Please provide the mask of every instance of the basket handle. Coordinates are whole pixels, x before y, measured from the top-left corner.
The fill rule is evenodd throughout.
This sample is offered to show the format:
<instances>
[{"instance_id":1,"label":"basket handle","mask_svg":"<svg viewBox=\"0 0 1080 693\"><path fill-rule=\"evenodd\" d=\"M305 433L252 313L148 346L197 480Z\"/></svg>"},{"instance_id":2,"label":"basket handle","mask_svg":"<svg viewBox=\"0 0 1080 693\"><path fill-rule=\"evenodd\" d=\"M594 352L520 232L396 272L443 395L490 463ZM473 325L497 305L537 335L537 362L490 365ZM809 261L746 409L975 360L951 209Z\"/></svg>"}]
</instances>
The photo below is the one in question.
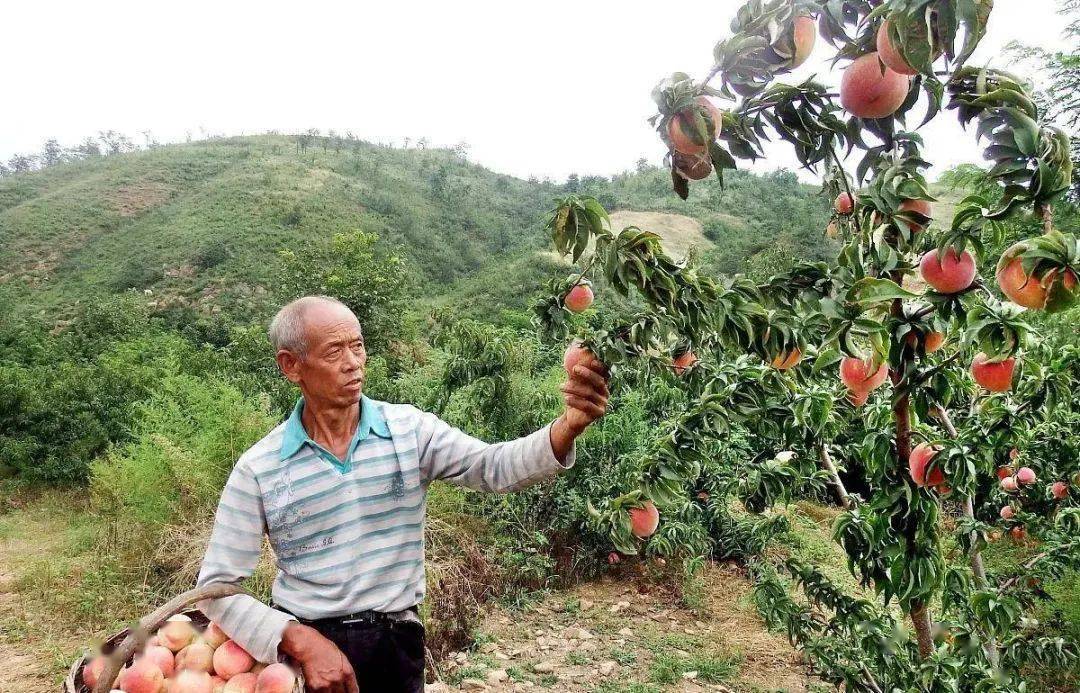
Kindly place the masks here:
<instances>
[{"instance_id":1,"label":"basket handle","mask_svg":"<svg viewBox=\"0 0 1080 693\"><path fill-rule=\"evenodd\" d=\"M145 643L151 633L161 626L166 620L196 602L208 599L216 599L247 593L239 584L218 582L205 585L182 593L143 618L131 629L129 633L107 658L100 676L92 693L109 693L115 679L123 665L139 646Z\"/></svg>"}]
</instances>

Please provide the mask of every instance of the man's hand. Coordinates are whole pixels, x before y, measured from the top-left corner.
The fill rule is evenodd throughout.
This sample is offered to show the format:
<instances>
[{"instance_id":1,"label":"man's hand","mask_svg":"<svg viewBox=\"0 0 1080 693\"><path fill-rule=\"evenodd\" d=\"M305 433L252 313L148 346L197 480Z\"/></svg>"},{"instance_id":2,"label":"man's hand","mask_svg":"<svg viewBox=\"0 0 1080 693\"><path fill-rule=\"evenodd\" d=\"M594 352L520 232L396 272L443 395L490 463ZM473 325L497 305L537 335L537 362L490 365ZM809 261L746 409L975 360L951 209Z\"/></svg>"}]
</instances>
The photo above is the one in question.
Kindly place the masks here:
<instances>
[{"instance_id":1,"label":"man's hand","mask_svg":"<svg viewBox=\"0 0 1080 693\"><path fill-rule=\"evenodd\" d=\"M575 365L568 379L560 388L564 395L565 407L563 418L573 435L580 435L588 425L605 414L609 395L607 369L591 352Z\"/></svg>"},{"instance_id":2,"label":"man's hand","mask_svg":"<svg viewBox=\"0 0 1080 693\"><path fill-rule=\"evenodd\" d=\"M305 690L314 693L358 693L358 686L356 676L347 658L336 645L313 628L293 621L284 630L279 649L300 664L305 678Z\"/></svg>"}]
</instances>

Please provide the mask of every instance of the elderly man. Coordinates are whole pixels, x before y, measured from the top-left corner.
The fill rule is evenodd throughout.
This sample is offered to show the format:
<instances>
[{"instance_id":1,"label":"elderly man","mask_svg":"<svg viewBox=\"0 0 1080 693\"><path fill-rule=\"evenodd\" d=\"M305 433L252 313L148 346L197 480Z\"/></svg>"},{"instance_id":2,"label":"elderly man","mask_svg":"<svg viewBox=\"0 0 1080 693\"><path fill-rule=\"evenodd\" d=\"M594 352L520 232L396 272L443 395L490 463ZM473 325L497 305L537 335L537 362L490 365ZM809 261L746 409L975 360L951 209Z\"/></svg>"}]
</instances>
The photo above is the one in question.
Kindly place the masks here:
<instances>
[{"instance_id":1,"label":"elderly man","mask_svg":"<svg viewBox=\"0 0 1080 693\"><path fill-rule=\"evenodd\" d=\"M272 590L274 608L245 595L201 602L199 607L260 662L271 662L286 654L302 666L308 691L395 693L423 691L425 658L424 629L417 612L425 592L423 532L426 488L436 479L486 492L511 492L542 481L575 464L575 438L607 409L607 371L593 358L578 366L561 388L566 406L560 418L529 436L489 445L410 405L381 402L362 395L367 357L359 321L345 305L329 297L303 297L279 310L268 331L280 370L303 394L289 417L239 458L222 493L210 542L199 575L198 584L236 581L251 575L259 559L263 534L268 535L279 566Z\"/></svg>"}]
</instances>

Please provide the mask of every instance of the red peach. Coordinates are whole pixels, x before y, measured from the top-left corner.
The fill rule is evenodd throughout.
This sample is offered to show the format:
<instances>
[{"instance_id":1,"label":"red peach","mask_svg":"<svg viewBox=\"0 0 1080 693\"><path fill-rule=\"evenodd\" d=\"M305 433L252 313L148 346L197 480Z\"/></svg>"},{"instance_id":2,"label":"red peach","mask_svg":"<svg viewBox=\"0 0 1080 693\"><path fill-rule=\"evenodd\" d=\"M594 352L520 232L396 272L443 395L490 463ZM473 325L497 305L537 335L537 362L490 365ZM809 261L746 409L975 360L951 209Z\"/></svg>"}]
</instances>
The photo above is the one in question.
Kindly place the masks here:
<instances>
[{"instance_id":1,"label":"red peach","mask_svg":"<svg viewBox=\"0 0 1080 693\"><path fill-rule=\"evenodd\" d=\"M976 382L985 389L994 392L1004 392L1011 389L1015 366L1015 358L1009 357L997 362L991 362L985 353L981 352L974 357L971 367L972 374Z\"/></svg>"},{"instance_id":2,"label":"red peach","mask_svg":"<svg viewBox=\"0 0 1080 693\"><path fill-rule=\"evenodd\" d=\"M846 191L840 193L834 201L834 208L837 213L844 215L851 214L854 208L854 201L852 195Z\"/></svg>"},{"instance_id":3,"label":"red peach","mask_svg":"<svg viewBox=\"0 0 1080 693\"><path fill-rule=\"evenodd\" d=\"M713 171L711 158L706 151L699 154L684 154L677 151L672 154L672 162L674 170L680 177L689 180L702 180L708 177Z\"/></svg>"},{"instance_id":4,"label":"red peach","mask_svg":"<svg viewBox=\"0 0 1080 693\"><path fill-rule=\"evenodd\" d=\"M840 369L840 377L845 386L853 392L870 392L884 383L888 375L887 365L883 362L872 373L873 359L859 359L854 357L846 356L841 360Z\"/></svg>"},{"instance_id":5,"label":"red peach","mask_svg":"<svg viewBox=\"0 0 1080 693\"><path fill-rule=\"evenodd\" d=\"M876 47L881 61L892 70L900 74L909 76L917 74L917 70L911 67L904 58L901 52L894 45L888 33L890 23L887 19L880 26L876 36Z\"/></svg>"},{"instance_id":6,"label":"red peach","mask_svg":"<svg viewBox=\"0 0 1080 693\"><path fill-rule=\"evenodd\" d=\"M1010 536L1016 541L1020 542L1024 541L1027 537L1027 533L1025 529L1020 526L1015 526L1010 531Z\"/></svg>"},{"instance_id":7,"label":"red peach","mask_svg":"<svg viewBox=\"0 0 1080 693\"><path fill-rule=\"evenodd\" d=\"M164 675L155 663L149 659L140 658L135 660L131 666L125 669L120 680L120 689L126 693L159 693L164 685Z\"/></svg>"},{"instance_id":8,"label":"red peach","mask_svg":"<svg viewBox=\"0 0 1080 693\"><path fill-rule=\"evenodd\" d=\"M169 620L156 632L160 645L165 647L175 654L191 643L196 634L190 619L186 620L180 619L174 616Z\"/></svg>"},{"instance_id":9,"label":"red peach","mask_svg":"<svg viewBox=\"0 0 1080 693\"><path fill-rule=\"evenodd\" d=\"M256 693L291 693L295 685L296 679L295 675L289 667L281 663L273 663L266 667L257 677Z\"/></svg>"},{"instance_id":10,"label":"red peach","mask_svg":"<svg viewBox=\"0 0 1080 693\"><path fill-rule=\"evenodd\" d=\"M867 403L869 396L869 391L861 391L857 392L853 391L849 391L847 398L850 403L855 407L861 407Z\"/></svg>"},{"instance_id":11,"label":"red peach","mask_svg":"<svg viewBox=\"0 0 1080 693\"><path fill-rule=\"evenodd\" d=\"M564 304L568 310L575 313L579 313L585 310L592 304L594 296L591 288L588 284L580 283L574 286L566 295L564 299Z\"/></svg>"},{"instance_id":12,"label":"red peach","mask_svg":"<svg viewBox=\"0 0 1080 693\"><path fill-rule=\"evenodd\" d=\"M840 100L844 109L857 117L875 119L891 116L903 103L907 97L910 85L909 77L898 73L884 66L879 59L878 53L874 52L859 57L845 68L841 81Z\"/></svg>"},{"instance_id":13,"label":"red peach","mask_svg":"<svg viewBox=\"0 0 1080 693\"><path fill-rule=\"evenodd\" d=\"M940 468L933 468L927 476L926 469L930 461L940 450L940 446L932 446L926 443L920 443L911 452L909 456L909 473L916 486L937 486L944 483L944 475Z\"/></svg>"},{"instance_id":14,"label":"red peach","mask_svg":"<svg viewBox=\"0 0 1080 693\"><path fill-rule=\"evenodd\" d=\"M257 680L257 675L250 672L238 674L227 681L224 686L223 693L255 693Z\"/></svg>"},{"instance_id":15,"label":"red peach","mask_svg":"<svg viewBox=\"0 0 1080 693\"><path fill-rule=\"evenodd\" d=\"M1062 481L1057 481L1052 484L1049 489L1053 498L1057 500L1061 500L1067 497L1069 493L1069 489L1068 484Z\"/></svg>"},{"instance_id":16,"label":"red peach","mask_svg":"<svg viewBox=\"0 0 1080 693\"><path fill-rule=\"evenodd\" d=\"M164 647L159 645L149 645L145 650L142 656L148 658L156 664L166 678L172 676L176 668L174 655L171 651Z\"/></svg>"},{"instance_id":17,"label":"red peach","mask_svg":"<svg viewBox=\"0 0 1080 693\"><path fill-rule=\"evenodd\" d=\"M1001 518L1005 520L1012 520L1015 516L1015 511L1012 506L1006 505L1001 508L999 513Z\"/></svg>"},{"instance_id":18,"label":"red peach","mask_svg":"<svg viewBox=\"0 0 1080 693\"><path fill-rule=\"evenodd\" d=\"M215 649L231 638L224 632L216 622L210 621L202 635L203 639L213 648Z\"/></svg>"},{"instance_id":19,"label":"red peach","mask_svg":"<svg viewBox=\"0 0 1080 693\"><path fill-rule=\"evenodd\" d=\"M219 676L227 681L237 674L249 672L255 662L254 658L235 641L228 640L213 652L213 669Z\"/></svg>"},{"instance_id":20,"label":"red peach","mask_svg":"<svg viewBox=\"0 0 1080 693\"><path fill-rule=\"evenodd\" d=\"M673 361L673 366L677 375L681 375L687 369L694 365L698 360L692 351L687 351L677 357Z\"/></svg>"},{"instance_id":21,"label":"red peach","mask_svg":"<svg viewBox=\"0 0 1080 693\"><path fill-rule=\"evenodd\" d=\"M1018 490L1019 486L1014 476L1010 476L1005 478L1000 481L1000 485L1003 490L1007 492L1014 492Z\"/></svg>"},{"instance_id":22,"label":"red peach","mask_svg":"<svg viewBox=\"0 0 1080 693\"><path fill-rule=\"evenodd\" d=\"M214 656L215 650L205 641L197 637L192 643L176 654L175 665L178 670L188 670L210 672L214 669Z\"/></svg>"},{"instance_id":23,"label":"red peach","mask_svg":"<svg viewBox=\"0 0 1080 693\"><path fill-rule=\"evenodd\" d=\"M83 681L88 688L93 689L104 668L107 658L103 655L97 655L91 659L83 668L82 673L82 677Z\"/></svg>"},{"instance_id":24,"label":"red peach","mask_svg":"<svg viewBox=\"0 0 1080 693\"><path fill-rule=\"evenodd\" d=\"M621 556L616 552L610 552L607 558L608 563L612 565L617 564L621 562Z\"/></svg>"},{"instance_id":25,"label":"red peach","mask_svg":"<svg viewBox=\"0 0 1080 693\"><path fill-rule=\"evenodd\" d=\"M902 202L898 207L898 211L908 212L908 211L917 213L927 217L932 217L932 206L929 201L916 199L909 199ZM903 222L914 234L925 229L925 225L912 221L908 221L904 220Z\"/></svg>"},{"instance_id":26,"label":"red peach","mask_svg":"<svg viewBox=\"0 0 1080 693\"><path fill-rule=\"evenodd\" d=\"M998 468L996 473L999 480L1001 480L1013 475L1015 471L1010 467L1004 466Z\"/></svg>"},{"instance_id":27,"label":"red peach","mask_svg":"<svg viewBox=\"0 0 1080 693\"><path fill-rule=\"evenodd\" d=\"M208 672L189 670L182 670L170 681L169 686L168 693L214 693L214 678Z\"/></svg>"},{"instance_id":28,"label":"red peach","mask_svg":"<svg viewBox=\"0 0 1080 693\"><path fill-rule=\"evenodd\" d=\"M814 47L816 39L816 20L812 17L803 15L794 18L793 39L795 50L789 68L794 69L802 65L809 57Z\"/></svg>"},{"instance_id":29,"label":"red peach","mask_svg":"<svg viewBox=\"0 0 1080 693\"><path fill-rule=\"evenodd\" d=\"M1019 484L1026 485L1034 484L1037 479L1035 472L1030 467L1021 467L1016 474L1016 478Z\"/></svg>"},{"instance_id":30,"label":"red peach","mask_svg":"<svg viewBox=\"0 0 1080 693\"><path fill-rule=\"evenodd\" d=\"M669 121L667 127L668 135L674 150L683 154L699 154L705 152L708 148L709 133L705 135L705 142L699 144L690 130L693 113L688 109L673 115ZM707 98L699 95L696 100L697 105L703 109L706 122L706 128L711 130L713 139L721 133L722 115L718 108Z\"/></svg>"},{"instance_id":31,"label":"red peach","mask_svg":"<svg viewBox=\"0 0 1080 693\"><path fill-rule=\"evenodd\" d=\"M632 533L637 537L643 539L647 538L653 534L658 527L659 519L659 512L652 501L645 501L642 507L631 508L629 511L631 521Z\"/></svg>"},{"instance_id":32,"label":"red peach","mask_svg":"<svg viewBox=\"0 0 1080 693\"><path fill-rule=\"evenodd\" d=\"M923 256L920 262L920 274L926 283L939 292L945 294L953 294L968 288L973 282L977 273L975 260L971 253L966 250L958 255L954 247L948 247L942 255L936 249L930 251Z\"/></svg>"}]
</instances>

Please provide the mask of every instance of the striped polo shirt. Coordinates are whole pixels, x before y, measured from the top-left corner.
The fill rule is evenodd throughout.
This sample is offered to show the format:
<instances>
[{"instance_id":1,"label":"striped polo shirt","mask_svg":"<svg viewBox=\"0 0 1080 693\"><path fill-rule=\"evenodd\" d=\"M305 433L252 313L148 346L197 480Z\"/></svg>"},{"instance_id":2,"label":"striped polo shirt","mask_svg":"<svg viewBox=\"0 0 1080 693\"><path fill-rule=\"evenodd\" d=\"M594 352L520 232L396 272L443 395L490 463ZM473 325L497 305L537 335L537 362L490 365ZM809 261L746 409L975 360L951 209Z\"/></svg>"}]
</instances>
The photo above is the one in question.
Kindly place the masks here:
<instances>
[{"instance_id":1,"label":"striped polo shirt","mask_svg":"<svg viewBox=\"0 0 1080 693\"><path fill-rule=\"evenodd\" d=\"M302 426L303 399L298 402L289 418L239 457L222 493L197 583L235 582L251 575L259 559L264 534L272 547L278 570L272 589L273 602L303 619L327 618L369 609L384 612L399 611L420 603L425 593L424 548L425 493L435 479L486 492L511 492L538 482L574 465L576 448L560 463L550 445L550 425L513 441L488 444L411 405L386 403L361 396L359 423L343 461L313 441ZM293 617L244 594L200 603L199 607L237 642L262 662L276 661L282 632Z\"/></svg>"}]
</instances>

